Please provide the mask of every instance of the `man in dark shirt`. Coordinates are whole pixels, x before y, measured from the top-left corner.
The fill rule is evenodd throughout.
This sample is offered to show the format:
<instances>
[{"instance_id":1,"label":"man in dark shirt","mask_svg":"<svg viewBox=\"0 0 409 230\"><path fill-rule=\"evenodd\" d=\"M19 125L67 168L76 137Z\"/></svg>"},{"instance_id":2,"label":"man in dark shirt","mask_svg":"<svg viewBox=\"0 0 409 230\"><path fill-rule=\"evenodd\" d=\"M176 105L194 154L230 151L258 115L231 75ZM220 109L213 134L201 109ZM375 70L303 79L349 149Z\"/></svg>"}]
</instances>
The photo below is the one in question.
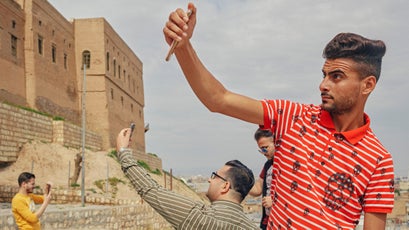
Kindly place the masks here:
<instances>
[{"instance_id":1,"label":"man in dark shirt","mask_svg":"<svg viewBox=\"0 0 409 230\"><path fill-rule=\"evenodd\" d=\"M263 205L262 213L262 217L260 223L260 228L264 230L267 229L268 221L271 209L272 204L271 191L271 185L273 172L272 167L275 149L274 143L274 139L273 135L271 131L266 129L262 129L258 128L254 135L255 139L259 148L260 153L267 158L266 162L265 162L261 172L258 179L255 183L249 194L253 196L258 196L262 195L262 207Z\"/></svg>"}]
</instances>

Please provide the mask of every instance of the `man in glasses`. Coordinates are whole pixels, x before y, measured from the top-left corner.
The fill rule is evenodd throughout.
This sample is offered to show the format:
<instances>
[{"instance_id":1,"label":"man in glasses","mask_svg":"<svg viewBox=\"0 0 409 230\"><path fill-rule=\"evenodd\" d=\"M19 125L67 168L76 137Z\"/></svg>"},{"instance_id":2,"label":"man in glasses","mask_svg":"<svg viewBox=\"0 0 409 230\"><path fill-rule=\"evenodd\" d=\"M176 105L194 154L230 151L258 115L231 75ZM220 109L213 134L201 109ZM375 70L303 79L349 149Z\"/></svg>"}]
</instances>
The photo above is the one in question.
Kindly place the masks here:
<instances>
[{"instance_id":1,"label":"man in glasses","mask_svg":"<svg viewBox=\"0 0 409 230\"><path fill-rule=\"evenodd\" d=\"M256 225L243 213L243 208L240 204L254 185L254 177L252 171L239 161L235 160L230 161L217 171L212 173L208 181L209 187L206 194L212 205L207 205L202 202L194 201L171 191L164 189L154 180L147 174L146 170L139 165L128 147L130 142L130 127L120 131L117 138L117 150L122 169L140 196L147 202L176 229L258 229Z\"/></svg>"},{"instance_id":2,"label":"man in glasses","mask_svg":"<svg viewBox=\"0 0 409 230\"><path fill-rule=\"evenodd\" d=\"M273 133L270 130L258 128L254 135L255 139L259 148L259 152L267 158L267 159L259 176L259 179L255 183L249 194L253 196L258 196L262 195L262 217L260 223L260 228L264 230L267 229L268 220L272 204L271 193L271 185L273 173L272 167L274 154L275 150Z\"/></svg>"}]
</instances>

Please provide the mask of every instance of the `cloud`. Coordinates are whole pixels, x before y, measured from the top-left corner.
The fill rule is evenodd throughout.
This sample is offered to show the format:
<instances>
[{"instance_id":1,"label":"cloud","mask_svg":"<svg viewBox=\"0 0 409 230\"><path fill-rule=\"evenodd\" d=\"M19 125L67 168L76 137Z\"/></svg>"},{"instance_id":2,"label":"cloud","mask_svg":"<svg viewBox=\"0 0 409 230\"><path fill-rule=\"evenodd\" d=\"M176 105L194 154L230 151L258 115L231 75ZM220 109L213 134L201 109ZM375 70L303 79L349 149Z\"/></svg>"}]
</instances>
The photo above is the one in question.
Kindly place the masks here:
<instances>
[{"instance_id":1,"label":"cloud","mask_svg":"<svg viewBox=\"0 0 409 230\"><path fill-rule=\"evenodd\" d=\"M198 21L192 41L197 52L207 67L229 90L258 99L271 98L283 98L305 103L320 103L318 86L321 80L322 50L326 43L339 32L355 32L371 38L384 40L388 48L384 60L381 78L377 87L368 100L366 111L371 117L372 127L380 140L393 155L397 175L407 175L409 170L409 140L408 102L409 50L407 43L409 36L409 16L406 11L409 7L409 2L404 0L378 1L330 1L322 0L292 1L276 0L270 1L226 0L195 1L198 8ZM157 153L163 160L164 169L173 168L174 175L205 174L220 167L225 161L235 158L247 163L258 174L264 160L257 152L253 136L256 126L218 114L210 113L193 94L175 60L168 62L163 61L168 47L163 38L162 29L171 11L179 7L186 10L187 1L138 1L132 0L110 1L106 0L70 1L48 0L67 18L90 17L105 17L115 30L134 51L144 64L145 121L150 123L150 130L146 135L147 151Z\"/></svg>"}]
</instances>

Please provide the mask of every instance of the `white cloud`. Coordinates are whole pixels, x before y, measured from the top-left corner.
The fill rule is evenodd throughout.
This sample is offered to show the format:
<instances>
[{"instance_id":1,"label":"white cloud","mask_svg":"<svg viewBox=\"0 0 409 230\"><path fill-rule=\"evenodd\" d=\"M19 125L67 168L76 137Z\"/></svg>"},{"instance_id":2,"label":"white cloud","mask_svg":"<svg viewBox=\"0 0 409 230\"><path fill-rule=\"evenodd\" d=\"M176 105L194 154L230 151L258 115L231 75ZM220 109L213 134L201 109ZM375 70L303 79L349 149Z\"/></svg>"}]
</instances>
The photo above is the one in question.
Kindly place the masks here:
<instances>
[{"instance_id":1,"label":"white cloud","mask_svg":"<svg viewBox=\"0 0 409 230\"><path fill-rule=\"evenodd\" d=\"M384 62L381 79L375 91L369 99L366 110L372 119L372 127L380 140L393 155L397 175L407 175L409 164L409 137L408 104L409 48L407 44L409 37L408 14L409 2L405 0L357 1L350 0L344 1L311 0L303 1L265 0L255 1L226 1L212 0L195 2L198 8L198 21L192 41L201 59L213 74L230 90L259 99L270 98L282 98L307 103L319 103L318 85L321 79L322 49L329 40L339 32L355 32L371 38L384 40L388 47ZM75 1L48 0L67 18L90 17L105 17L122 38L134 51L143 62L144 66L145 110L145 120L150 123L150 130L146 135L147 151L157 153L163 160L164 169L173 168L174 174L189 174L194 173L206 175L228 160L236 158L250 165L257 176L264 160L257 155L255 143L252 136L257 126L207 111L191 91L174 59L168 63L163 60L168 48L163 38L162 29L171 11L179 7L186 9L187 1L169 1L165 0L149 1L121 0L115 1L101 0Z\"/></svg>"}]
</instances>

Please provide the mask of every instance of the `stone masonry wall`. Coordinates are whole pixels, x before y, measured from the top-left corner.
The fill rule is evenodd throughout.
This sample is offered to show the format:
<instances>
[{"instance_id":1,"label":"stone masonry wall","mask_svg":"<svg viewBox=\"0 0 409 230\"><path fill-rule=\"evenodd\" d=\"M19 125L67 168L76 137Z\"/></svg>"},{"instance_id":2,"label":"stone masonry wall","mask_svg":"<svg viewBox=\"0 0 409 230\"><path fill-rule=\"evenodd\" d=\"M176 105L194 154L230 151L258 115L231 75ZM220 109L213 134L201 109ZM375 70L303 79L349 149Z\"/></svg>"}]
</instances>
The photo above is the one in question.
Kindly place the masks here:
<instances>
[{"instance_id":1,"label":"stone masonry wall","mask_svg":"<svg viewBox=\"0 0 409 230\"><path fill-rule=\"evenodd\" d=\"M41 216L42 229L96 229L100 230L109 229L173 229L170 224L138 196L136 200L120 200L116 199L86 196L85 203L85 207L80 207L81 199L81 190L59 190L55 189L53 192L53 198L51 203L42 217ZM0 230L7 230L16 229L16 225L12 215L10 205L12 197L18 192L18 186L4 186L0 185L0 202L10 206L0 209ZM37 189L34 193L42 194L41 189Z\"/></svg>"},{"instance_id":2,"label":"stone masonry wall","mask_svg":"<svg viewBox=\"0 0 409 230\"><path fill-rule=\"evenodd\" d=\"M82 129L75 125L67 122L61 121L53 121L53 142L61 144L61 145L79 148L82 146ZM87 147L94 151L101 150L102 140L101 136L95 134L91 132L85 132L85 142Z\"/></svg>"},{"instance_id":3,"label":"stone masonry wall","mask_svg":"<svg viewBox=\"0 0 409 230\"><path fill-rule=\"evenodd\" d=\"M82 138L81 127L72 124L64 121L55 121L50 117L22 109L6 104L0 103L0 162L12 162L17 161L18 153L24 144L32 140L35 140L47 143L58 143L64 146L79 148L82 146ZM162 163L161 158L141 152L134 151L134 154L137 159L143 161L149 165L152 170L162 170ZM87 131L85 139L86 145L85 147L94 151L101 150L102 146L102 140L101 136L93 132Z\"/></svg>"},{"instance_id":4,"label":"stone masonry wall","mask_svg":"<svg viewBox=\"0 0 409 230\"><path fill-rule=\"evenodd\" d=\"M47 143L56 142L66 146L77 148L81 147L81 128L63 121L55 121L50 117L22 109L6 104L0 103L0 162L13 162L17 160L17 155L24 143L35 140ZM102 138L98 135L92 132L86 131L86 147L93 150L100 150L102 145Z\"/></svg>"},{"instance_id":5,"label":"stone masonry wall","mask_svg":"<svg viewBox=\"0 0 409 230\"><path fill-rule=\"evenodd\" d=\"M6 104L0 103L0 162L12 162L17 160L17 154L20 150L23 144L31 140L38 140L44 142L52 142L53 128L51 118L15 107Z\"/></svg>"},{"instance_id":6,"label":"stone masonry wall","mask_svg":"<svg viewBox=\"0 0 409 230\"><path fill-rule=\"evenodd\" d=\"M72 230L89 229L107 230L116 229L126 230L151 229L159 229L163 230L172 229L171 225L152 209L148 204L144 203L145 204L113 206L96 206L74 207L57 207L53 210L47 209L45 213L40 219L43 230L68 229ZM17 229L14 219L11 213L0 213L0 230L13 230Z\"/></svg>"}]
</instances>

